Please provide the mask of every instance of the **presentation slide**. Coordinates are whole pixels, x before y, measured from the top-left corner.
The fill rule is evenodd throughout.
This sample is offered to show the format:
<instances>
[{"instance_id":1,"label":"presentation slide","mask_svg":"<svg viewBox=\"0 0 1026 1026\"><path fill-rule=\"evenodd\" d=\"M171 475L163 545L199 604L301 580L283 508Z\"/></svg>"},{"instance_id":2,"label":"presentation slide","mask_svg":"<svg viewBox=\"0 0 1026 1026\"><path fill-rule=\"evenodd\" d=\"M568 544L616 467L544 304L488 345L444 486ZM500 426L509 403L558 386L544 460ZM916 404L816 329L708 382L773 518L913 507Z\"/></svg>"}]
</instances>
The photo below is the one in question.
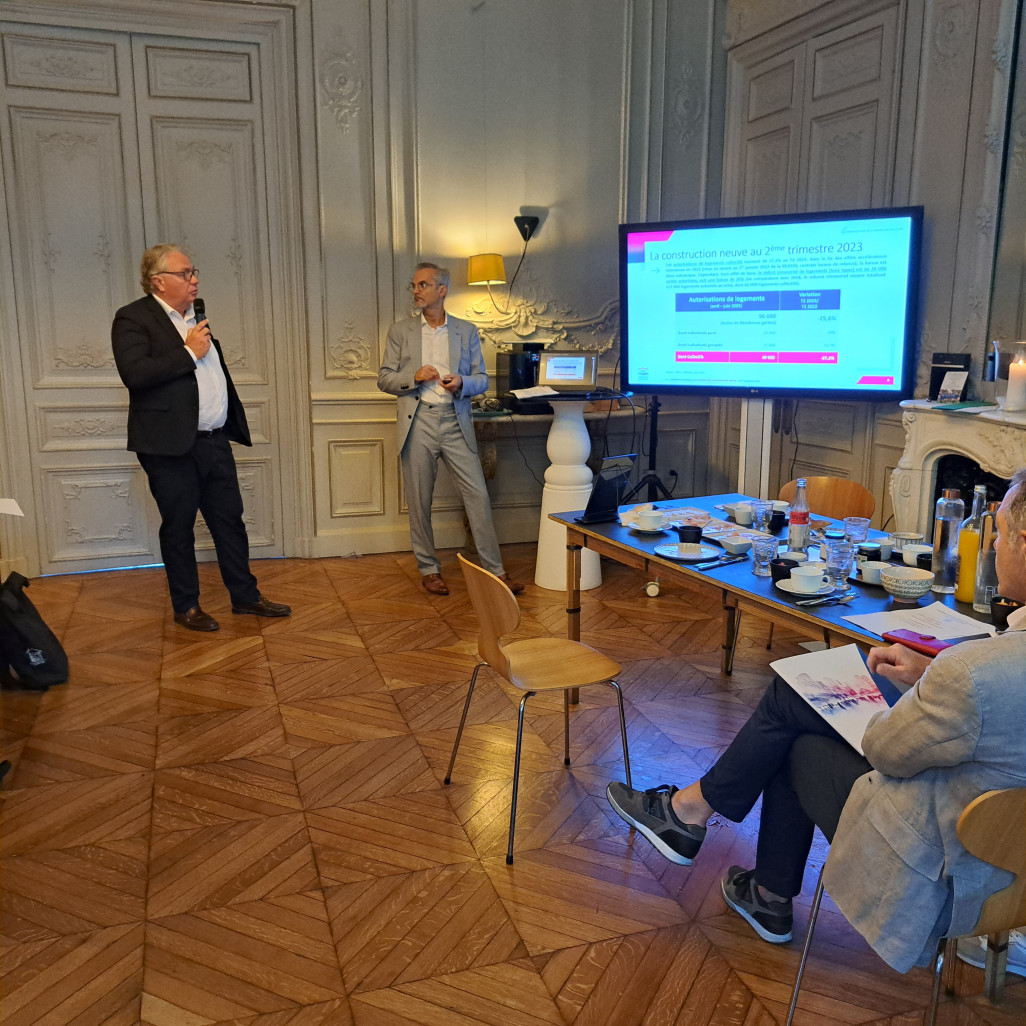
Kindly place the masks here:
<instances>
[{"instance_id":1,"label":"presentation slide","mask_svg":"<svg viewBox=\"0 0 1026 1026\"><path fill-rule=\"evenodd\" d=\"M627 234L626 261L630 374L631 383L709 387L787 388L796 385L827 389L898 389L902 364L912 225L910 217L897 217L705 227Z\"/></svg>"}]
</instances>

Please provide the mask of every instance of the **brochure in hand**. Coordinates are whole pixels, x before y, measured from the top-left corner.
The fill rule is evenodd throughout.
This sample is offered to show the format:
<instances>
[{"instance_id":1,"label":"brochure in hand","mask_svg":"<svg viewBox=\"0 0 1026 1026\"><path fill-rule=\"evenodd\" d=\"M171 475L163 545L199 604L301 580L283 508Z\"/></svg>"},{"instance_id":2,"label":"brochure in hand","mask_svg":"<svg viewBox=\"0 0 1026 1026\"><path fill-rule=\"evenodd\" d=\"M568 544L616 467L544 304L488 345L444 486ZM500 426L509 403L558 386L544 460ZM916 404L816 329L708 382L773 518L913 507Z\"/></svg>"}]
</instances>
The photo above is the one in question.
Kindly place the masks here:
<instances>
[{"instance_id":1,"label":"brochure in hand","mask_svg":"<svg viewBox=\"0 0 1026 1026\"><path fill-rule=\"evenodd\" d=\"M863 755L861 743L867 725L874 715L892 705L900 698L902 690L887 678L870 673L861 650L855 644L803 654L771 662L771 668L800 695L847 741Z\"/></svg>"}]
</instances>

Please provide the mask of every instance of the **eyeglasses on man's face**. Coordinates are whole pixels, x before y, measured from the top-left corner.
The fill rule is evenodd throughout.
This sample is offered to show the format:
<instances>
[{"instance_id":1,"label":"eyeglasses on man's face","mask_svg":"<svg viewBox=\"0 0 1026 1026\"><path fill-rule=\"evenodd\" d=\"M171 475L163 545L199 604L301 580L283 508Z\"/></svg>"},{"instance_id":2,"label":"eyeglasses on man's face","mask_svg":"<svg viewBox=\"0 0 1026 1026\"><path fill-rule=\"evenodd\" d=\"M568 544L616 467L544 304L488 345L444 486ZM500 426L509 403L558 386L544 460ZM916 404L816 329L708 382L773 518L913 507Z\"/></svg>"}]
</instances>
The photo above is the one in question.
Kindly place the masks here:
<instances>
[{"instance_id":1,"label":"eyeglasses on man's face","mask_svg":"<svg viewBox=\"0 0 1026 1026\"><path fill-rule=\"evenodd\" d=\"M199 275L199 269L195 266L184 270L179 271L163 270L154 274L164 274L176 276L186 283L190 282L195 277L198 281Z\"/></svg>"},{"instance_id":2,"label":"eyeglasses on man's face","mask_svg":"<svg viewBox=\"0 0 1026 1026\"><path fill-rule=\"evenodd\" d=\"M420 281L415 282L410 282L407 286L407 288L412 294L426 289L439 287L438 282Z\"/></svg>"}]
</instances>

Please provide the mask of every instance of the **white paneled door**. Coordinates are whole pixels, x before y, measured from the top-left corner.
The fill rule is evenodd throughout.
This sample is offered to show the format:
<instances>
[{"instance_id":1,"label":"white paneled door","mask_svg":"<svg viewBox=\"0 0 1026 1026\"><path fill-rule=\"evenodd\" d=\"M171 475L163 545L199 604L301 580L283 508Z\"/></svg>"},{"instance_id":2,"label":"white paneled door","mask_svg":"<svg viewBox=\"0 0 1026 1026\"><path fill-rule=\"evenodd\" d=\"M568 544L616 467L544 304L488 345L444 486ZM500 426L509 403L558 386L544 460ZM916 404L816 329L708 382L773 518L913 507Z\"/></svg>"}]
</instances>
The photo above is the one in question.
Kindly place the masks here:
<instances>
[{"instance_id":1,"label":"white paneled door","mask_svg":"<svg viewBox=\"0 0 1026 1026\"><path fill-rule=\"evenodd\" d=\"M4 63L3 182L11 270L2 317L5 428L22 430L6 442L8 473L30 518L23 551L30 572L52 573L159 562L156 512L134 455L125 451L127 399L111 355L109 330L114 309L140 296L138 261L146 246L165 241L182 243L201 271L200 293L248 413L254 446L235 448L253 555L283 554L281 425L290 415L278 400L279 384L292 373L275 295L288 219L280 188L290 140L279 136L290 118L279 110L261 39L188 38L87 26L6 20L1 24ZM196 537L201 554L213 551L202 523Z\"/></svg>"}]
</instances>

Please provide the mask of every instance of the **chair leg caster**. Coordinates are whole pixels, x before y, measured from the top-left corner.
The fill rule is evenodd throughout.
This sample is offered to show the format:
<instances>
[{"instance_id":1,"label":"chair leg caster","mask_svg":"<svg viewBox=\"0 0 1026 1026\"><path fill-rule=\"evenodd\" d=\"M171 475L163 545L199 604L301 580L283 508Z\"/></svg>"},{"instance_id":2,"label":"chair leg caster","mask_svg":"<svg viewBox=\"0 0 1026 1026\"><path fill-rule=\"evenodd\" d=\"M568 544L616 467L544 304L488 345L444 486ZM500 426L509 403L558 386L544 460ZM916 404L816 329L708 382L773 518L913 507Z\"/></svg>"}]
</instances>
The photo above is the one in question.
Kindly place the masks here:
<instances>
[{"instance_id":1,"label":"chair leg caster","mask_svg":"<svg viewBox=\"0 0 1026 1026\"><path fill-rule=\"evenodd\" d=\"M443 781L444 785L450 785L451 781L449 777L445 777Z\"/></svg>"},{"instance_id":2,"label":"chair leg caster","mask_svg":"<svg viewBox=\"0 0 1026 1026\"><path fill-rule=\"evenodd\" d=\"M660 583L656 581L649 581L644 587L645 594L650 597L657 597L660 593Z\"/></svg>"},{"instance_id":3,"label":"chair leg caster","mask_svg":"<svg viewBox=\"0 0 1026 1026\"><path fill-rule=\"evenodd\" d=\"M513 856L507 854L506 859L506 864L508 865L512 865L513 863Z\"/></svg>"},{"instance_id":4,"label":"chair leg caster","mask_svg":"<svg viewBox=\"0 0 1026 1026\"><path fill-rule=\"evenodd\" d=\"M568 767L571 765L571 761L569 758L565 758L564 761L564 765Z\"/></svg>"}]
</instances>

